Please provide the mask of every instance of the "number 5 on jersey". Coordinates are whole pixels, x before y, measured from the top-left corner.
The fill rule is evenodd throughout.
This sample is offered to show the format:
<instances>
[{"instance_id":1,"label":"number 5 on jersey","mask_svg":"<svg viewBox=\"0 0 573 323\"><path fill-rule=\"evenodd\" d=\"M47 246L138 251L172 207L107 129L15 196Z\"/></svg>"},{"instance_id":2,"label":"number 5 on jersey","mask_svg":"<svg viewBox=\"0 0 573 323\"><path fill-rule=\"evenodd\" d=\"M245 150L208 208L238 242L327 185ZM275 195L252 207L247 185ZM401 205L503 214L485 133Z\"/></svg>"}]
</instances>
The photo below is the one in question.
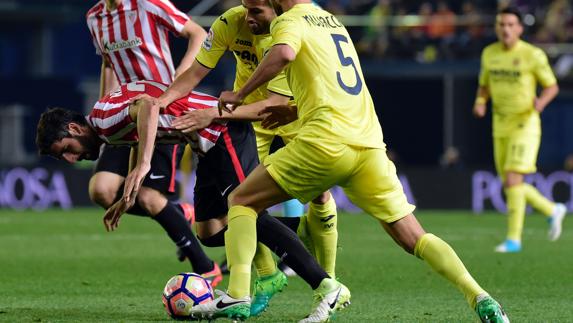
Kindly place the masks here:
<instances>
[{"instance_id":1,"label":"number 5 on jersey","mask_svg":"<svg viewBox=\"0 0 573 323\"><path fill-rule=\"evenodd\" d=\"M350 66L354 69L356 80L356 84L353 86L349 86L344 83L341 77L341 73L338 71L336 72L337 78L338 83L344 91L352 95L358 95L361 91L363 83L358 72L355 64L352 58L344 56L341 46L341 42L348 43L348 40L346 36L339 34L331 34L333 40L335 44L340 62L341 62L342 66Z\"/></svg>"}]
</instances>

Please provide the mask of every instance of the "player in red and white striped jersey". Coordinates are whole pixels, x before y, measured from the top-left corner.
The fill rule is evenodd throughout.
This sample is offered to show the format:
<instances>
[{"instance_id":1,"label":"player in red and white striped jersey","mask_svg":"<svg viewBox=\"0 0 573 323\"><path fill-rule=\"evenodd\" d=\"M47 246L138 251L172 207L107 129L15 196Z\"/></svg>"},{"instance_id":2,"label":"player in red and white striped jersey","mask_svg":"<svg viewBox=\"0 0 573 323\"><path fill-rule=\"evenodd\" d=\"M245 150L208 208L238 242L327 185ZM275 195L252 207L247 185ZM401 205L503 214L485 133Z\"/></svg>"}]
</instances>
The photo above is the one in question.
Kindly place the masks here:
<instances>
[{"instance_id":1,"label":"player in red and white striped jersey","mask_svg":"<svg viewBox=\"0 0 573 323\"><path fill-rule=\"evenodd\" d=\"M133 99L144 93L152 97L159 97L167 87L163 84L150 81L139 81L126 84L98 101L91 112L86 118L88 122L100 138L106 143L115 145L122 144L134 145L140 140L136 122L130 113ZM195 132L184 133L172 127L173 120L188 111L217 107L218 99L212 96L198 92L191 92L187 96L175 101L164 109L159 110L157 131L155 143L171 143L175 144L188 141L194 149L203 154L215 145L220 135L226 128L225 124L214 123Z\"/></svg>"},{"instance_id":2,"label":"player in red and white striped jersey","mask_svg":"<svg viewBox=\"0 0 573 323\"><path fill-rule=\"evenodd\" d=\"M152 80L168 84L173 81L174 75L178 75L189 67L199 49L200 43L207 35L204 30L166 0L102 0L89 10L86 16L87 22L97 53L102 56L105 66L110 68L121 85L138 80ZM168 36L169 31L178 36L182 36L190 39L188 49L176 72L173 66ZM107 87L105 93L109 92L112 88Z\"/></svg>"},{"instance_id":3,"label":"player in red and white striped jersey","mask_svg":"<svg viewBox=\"0 0 573 323\"><path fill-rule=\"evenodd\" d=\"M180 11L168 0L100 0L88 11L86 18L96 51L102 58L102 64L100 84L100 98L114 90L121 84L141 80L150 80L164 83L168 83L190 66L206 35L205 31ZM149 215L160 224L179 248L180 259L189 258L195 272L215 277L214 285L221 279L220 271L217 265L204 254L189 227L185 228L183 211L189 210L189 205L179 205L167 199L176 198L175 171L183 151L183 145L158 144L153 153L150 172L144 181L143 186L137 197L137 203L128 213L140 215ZM90 199L108 210L115 203L128 172L130 150L128 146L114 146L106 145L99 157L94 174L91 179L89 187ZM186 52L176 70L173 65L168 36L169 32L189 39Z\"/></svg>"}]
</instances>

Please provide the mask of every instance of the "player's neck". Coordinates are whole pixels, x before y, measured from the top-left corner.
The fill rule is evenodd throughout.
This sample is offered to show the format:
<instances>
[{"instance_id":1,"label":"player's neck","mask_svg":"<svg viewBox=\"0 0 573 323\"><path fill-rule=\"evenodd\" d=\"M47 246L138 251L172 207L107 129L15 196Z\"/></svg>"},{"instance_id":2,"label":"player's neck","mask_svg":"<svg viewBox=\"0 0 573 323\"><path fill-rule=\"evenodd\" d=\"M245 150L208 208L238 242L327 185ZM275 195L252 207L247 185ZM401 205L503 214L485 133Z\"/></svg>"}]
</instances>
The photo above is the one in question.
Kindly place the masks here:
<instances>
[{"instance_id":1,"label":"player's neck","mask_svg":"<svg viewBox=\"0 0 573 323\"><path fill-rule=\"evenodd\" d=\"M502 47L503 45L504 50L509 51L510 51L516 47L520 41L520 39L517 39L515 42L507 44L502 42Z\"/></svg>"},{"instance_id":2,"label":"player's neck","mask_svg":"<svg viewBox=\"0 0 573 323\"><path fill-rule=\"evenodd\" d=\"M293 7L298 4L308 4L312 2L309 0L287 0L281 2L281 6L284 12L288 11L289 10Z\"/></svg>"},{"instance_id":3,"label":"player's neck","mask_svg":"<svg viewBox=\"0 0 573 323\"><path fill-rule=\"evenodd\" d=\"M122 0L105 0L105 2L107 10L111 11L117 9L121 1Z\"/></svg>"}]
</instances>

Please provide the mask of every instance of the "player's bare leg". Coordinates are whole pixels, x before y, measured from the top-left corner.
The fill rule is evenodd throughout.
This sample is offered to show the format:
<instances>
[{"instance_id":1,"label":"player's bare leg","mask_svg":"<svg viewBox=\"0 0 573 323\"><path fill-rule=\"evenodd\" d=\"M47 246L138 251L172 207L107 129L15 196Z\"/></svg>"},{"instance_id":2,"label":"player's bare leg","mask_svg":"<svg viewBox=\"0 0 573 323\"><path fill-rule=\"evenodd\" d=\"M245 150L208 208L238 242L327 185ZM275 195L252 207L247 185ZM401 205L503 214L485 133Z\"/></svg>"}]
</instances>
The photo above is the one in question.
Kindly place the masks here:
<instances>
[{"instance_id":1,"label":"player's bare leg","mask_svg":"<svg viewBox=\"0 0 573 323\"><path fill-rule=\"evenodd\" d=\"M467 270L464 265L455 252L447 243L436 236L425 232L413 214L410 214L405 217L393 223L387 223L380 221L384 228L398 244L408 252L425 261L439 274L454 284L464 295L468 303L477 313L484 322L509 322L500 305L484 290L480 287Z\"/></svg>"},{"instance_id":2,"label":"player's bare leg","mask_svg":"<svg viewBox=\"0 0 573 323\"><path fill-rule=\"evenodd\" d=\"M123 183L124 177L111 172L101 171L97 172L90 178L88 190L90 198L93 202L105 209L109 208L114 203L119 189Z\"/></svg>"}]
</instances>

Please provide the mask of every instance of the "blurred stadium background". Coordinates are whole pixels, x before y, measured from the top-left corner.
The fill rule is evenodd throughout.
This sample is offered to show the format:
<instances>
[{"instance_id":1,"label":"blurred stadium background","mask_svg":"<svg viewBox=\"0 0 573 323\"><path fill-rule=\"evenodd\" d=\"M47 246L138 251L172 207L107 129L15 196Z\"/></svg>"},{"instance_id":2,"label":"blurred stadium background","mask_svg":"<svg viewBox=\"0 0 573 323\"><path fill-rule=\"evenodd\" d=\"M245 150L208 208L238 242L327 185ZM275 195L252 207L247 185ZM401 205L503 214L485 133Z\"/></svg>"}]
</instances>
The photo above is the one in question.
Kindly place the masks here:
<instances>
[{"instance_id":1,"label":"blurred stadium background","mask_svg":"<svg viewBox=\"0 0 573 323\"><path fill-rule=\"evenodd\" d=\"M455 1L367 0L321 0L320 4L340 17L347 26L360 53L362 66L383 126L390 156L397 163L410 198L421 208L442 208L472 209L477 212L489 207L504 210L500 187L493 172L491 119L475 120L471 113L477 81L481 48L495 40L493 25L497 7L507 5L509 1L499 0ZM17 209L78 206L89 205L86 185L91 169L90 162L74 168L37 156L33 142L37 117L47 107L62 106L86 112L97 98L101 60L95 53L85 21L85 12L96 2L81 0L0 0L0 207ZM543 136L538 165L541 173L528 178L544 193L573 207L573 126L573 5L567 0L519 0L511 2L523 11L526 28L525 39L542 47L548 53L561 87L560 95L543 114ZM207 29L219 13L241 2L236 0L219 1L209 0L198 1L174 0L175 4ZM231 88L234 75L234 58L229 55L201 86L201 90L216 95L222 90ZM184 52L186 44L182 39L171 39L176 63ZM349 211L353 207L342 201L340 205Z\"/></svg>"}]
</instances>

